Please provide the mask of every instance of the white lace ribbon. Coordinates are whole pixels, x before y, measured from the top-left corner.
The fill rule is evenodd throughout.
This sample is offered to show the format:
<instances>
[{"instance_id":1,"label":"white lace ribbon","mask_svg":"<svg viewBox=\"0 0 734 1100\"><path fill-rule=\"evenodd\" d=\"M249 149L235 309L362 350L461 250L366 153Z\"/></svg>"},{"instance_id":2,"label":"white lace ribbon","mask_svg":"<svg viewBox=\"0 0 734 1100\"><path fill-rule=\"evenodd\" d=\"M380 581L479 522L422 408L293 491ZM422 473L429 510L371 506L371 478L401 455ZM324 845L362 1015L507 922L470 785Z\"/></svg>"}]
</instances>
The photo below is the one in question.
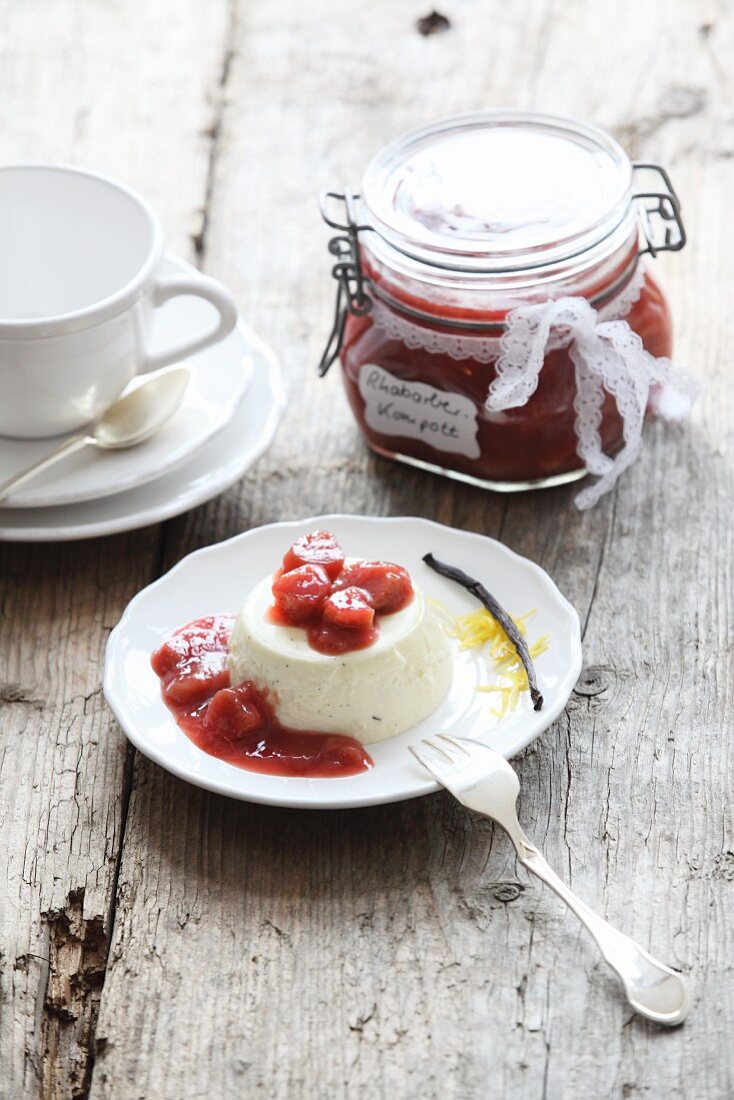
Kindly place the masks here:
<instances>
[{"instance_id":1,"label":"white lace ribbon","mask_svg":"<svg viewBox=\"0 0 734 1100\"><path fill-rule=\"evenodd\" d=\"M640 451L643 422L648 401L658 415L677 420L687 414L696 391L693 383L665 358L655 358L643 348L642 340L623 319L604 321L585 298L569 297L517 308L509 313L496 364L496 376L490 386L485 406L493 412L523 406L536 390L548 347L567 346L575 369L576 395L574 403L577 451L586 468L599 479L576 495L578 509L588 509L613 487L621 473L634 462ZM600 429L605 392L613 396L623 423L623 444L614 459L603 453Z\"/></svg>"},{"instance_id":2,"label":"white lace ribbon","mask_svg":"<svg viewBox=\"0 0 734 1100\"><path fill-rule=\"evenodd\" d=\"M484 364L497 361L501 353L501 335L482 335L470 330L462 333L437 331L420 322L409 319L375 297L371 313L373 324L377 326L391 339L401 342L411 349L420 349L433 354L445 355L457 361L471 360ZM599 317L604 320L615 319L626 315L639 298L644 282L644 268L640 263L633 276L624 288L599 310ZM549 348L562 345L556 334L552 334L549 341Z\"/></svg>"}]
</instances>

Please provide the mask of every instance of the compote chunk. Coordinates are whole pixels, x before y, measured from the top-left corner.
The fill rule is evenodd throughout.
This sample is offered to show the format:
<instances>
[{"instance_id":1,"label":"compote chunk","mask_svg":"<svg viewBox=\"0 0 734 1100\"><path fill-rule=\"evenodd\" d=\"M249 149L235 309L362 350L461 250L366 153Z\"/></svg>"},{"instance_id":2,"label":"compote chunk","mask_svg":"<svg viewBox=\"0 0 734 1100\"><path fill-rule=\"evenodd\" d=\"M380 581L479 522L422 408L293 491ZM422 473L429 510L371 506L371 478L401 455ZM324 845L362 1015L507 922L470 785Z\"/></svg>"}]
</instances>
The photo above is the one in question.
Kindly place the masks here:
<instances>
[{"instance_id":1,"label":"compote chunk","mask_svg":"<svg viewBox=\"0 0 734 1100\"><path fill-rule=\"evenodd\" d=\"M329 532L320 530L300 537L292 544L283 559L283 571L287 572L304 565L317 565L322 567L332 579L338 575L344 564L344 554L334 536Z\"/></svg>"}]
</instances>

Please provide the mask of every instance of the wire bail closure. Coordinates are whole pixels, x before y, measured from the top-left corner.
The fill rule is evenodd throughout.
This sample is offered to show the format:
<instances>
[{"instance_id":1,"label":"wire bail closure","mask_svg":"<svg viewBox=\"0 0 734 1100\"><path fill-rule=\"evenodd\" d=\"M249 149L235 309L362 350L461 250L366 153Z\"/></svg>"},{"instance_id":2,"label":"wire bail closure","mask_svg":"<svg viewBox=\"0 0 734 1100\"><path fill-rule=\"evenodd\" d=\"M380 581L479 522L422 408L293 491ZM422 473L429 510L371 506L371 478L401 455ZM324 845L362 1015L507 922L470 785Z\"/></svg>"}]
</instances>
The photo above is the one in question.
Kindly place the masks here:
<instances>
[{"instance_id":1,"label":"wire bail closure","mask_svg":"<svg viewBox=\"0 0 734 1100\"><path fill-rule=\"evenodd\" d=\"M667 173L662 167L651 163L632 162L633 171L647 171L657 174L663 185L663 190L640 191L634 192L632 198L637 203L643 236L647 246L639 250L638 257L648 254L654 259L662 251L679 251L685 246L687 238L682 219L680 202ZM656 215L663 221L663 240L656 240L650 217Z\"/></svg>"},{"instance_id":2,"label":"wire bail closure","mask_svg":"<svg viewBox=\"0 0 734 1100\"><path fill-rule=\"evenodd\" d=\"M359 233L373 230L371 226L359 224L355 215L360 195L346 189L342 191L323 191L319 198L321 216L328 226L340 232L329 241L328 250L337 259L332 268L332 276L338 281L333 325L325 349L318 366L318 377L323 377L338 357L342 347L347 316L351 314L358 317L366 316L372 309L373 303L365 288L368 281L363 272L359 246ZM633 161L632 171L653 173L660 182L660 189L633 191L631 198L637 207L644 246L638 250L637 259L645 255L656 258L659 253L679 251L685 246L687 238L682 219L680 202L667 173L660 165ZM344 208L343 221L331 216L329 210L330 203L342 203ZM653 222L657 217L662 224L662 237L659 229Z\"/></svg>"},{"instance_id":3,"label":"wire bail closure","mask_svg":"<svg viewBox=\"0 0 734 1100\"><path fill-rule=\"evenodd\" d=\"M355 213L359 195L346 190L342 192L324 191L319 198L320 213L325 223L333 229L339 230L339 234L329 241L328 250L337 260L332 269L332 276L337 280L337 291L334 320L327 344L318 367L319 378L324 376L338 356L342 346L347 315L364 316L372 309L372 299L365 293L365 278L363 274L359 249L358 233L371 227L358 224ZM337 221L329 215L328 208L330 201L340 202L344 204L345 222Z\"/></svg>"}]
</instances>

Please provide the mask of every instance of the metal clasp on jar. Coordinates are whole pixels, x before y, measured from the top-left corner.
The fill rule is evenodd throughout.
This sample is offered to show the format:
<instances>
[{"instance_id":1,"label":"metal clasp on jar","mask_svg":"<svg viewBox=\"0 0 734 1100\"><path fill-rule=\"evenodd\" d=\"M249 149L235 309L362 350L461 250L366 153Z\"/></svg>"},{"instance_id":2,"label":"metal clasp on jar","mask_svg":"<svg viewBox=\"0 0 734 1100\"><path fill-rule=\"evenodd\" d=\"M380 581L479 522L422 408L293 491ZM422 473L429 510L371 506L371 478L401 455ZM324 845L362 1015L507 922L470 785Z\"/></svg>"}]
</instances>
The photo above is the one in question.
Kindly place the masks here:
<instances>
[{"instance_id":1,"label":"metal clasp on jar","mask_svg":"<svg viewBox=\"0 0 734 1100\"><path fill-rule=\"evenodd\" d=\"M363 273L359 247L359 232L372 231L372 226L359 224L356 217L356 206L360 195L346 190L342 192L326 191L320 195L319 202L322 219L340 233L329 241L329 251L337 260L331 271L338 284L334 320L327 344L318 366L319 377L323 377L338 357L342 346L347 315L366 316L372 308L372 300L365 290L368 280ZM665 170L656 164L635 162L632 171L654 173L663 184L660 190L641 190L633 192L632 199L636 204L645 246L640 248L632 263L632 271L641 256L650 255L653 259L661 252L682 250L687 240L681 214L680 201ZM343 203L345 221L338 220L329 213L330 203ZM616 284L597 301L591 300L594 306L618 291ZM659 218L662 224L662 235L659 226L655 229L654 218ZM456 327L468 327L460 322L455 322ZM625 271L622 282L627 280L629 273Z\"/></svg>"},{"instance_id":2,"label":"metal clasp on jar","mask_svg":"<svg viewBox=\"0 0 734 1100\"><path fill-rule=\"evenodd\" d=\"M342 345L347 315L364 316L372 309L372 301L365 291L365 278L362 270L358 237L359 232L370 228L358 224L355 213L359 195L349 191L339 192L326 191L320 195L319 202L322 217L326 224L341 232L330 240L328 248L337 261L332 268L332 275L337 281L337 294L333 326L318 368L319 377L324 376L338 356ZM345 221L339 221L329 215L329 203L340 202L344 205Z\"/></svg>"},{"instance_id":3,"label":"metal clasp on jar","mask_svg":"<svg viewBox=\"0 0 734 1100\"><path fill-rule=\"evenodd\" d=\"M637 203L643 235L647 246L640 249L638 256L648 254L655 258L660 251L677 251L683 248L687 239L681 215L680 201L666 172L662 167L651 163L633 162L633 172L644 171L656 174L662 182L664 189L637 191L633 193L633 200ZM662 239L657 239L651 217L655 216L661 218L663 232Z\"/></svg>"}]
</instances>

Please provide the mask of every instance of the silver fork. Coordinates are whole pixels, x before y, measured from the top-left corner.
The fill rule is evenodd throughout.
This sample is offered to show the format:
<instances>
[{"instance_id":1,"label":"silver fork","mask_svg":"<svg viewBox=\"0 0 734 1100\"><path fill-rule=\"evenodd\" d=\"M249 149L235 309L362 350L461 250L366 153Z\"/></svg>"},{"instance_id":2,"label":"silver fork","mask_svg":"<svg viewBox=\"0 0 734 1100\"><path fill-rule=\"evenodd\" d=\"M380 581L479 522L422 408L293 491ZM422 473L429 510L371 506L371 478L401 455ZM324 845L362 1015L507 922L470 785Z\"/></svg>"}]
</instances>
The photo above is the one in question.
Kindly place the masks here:
<instances>
[{"instance_id":1,"label":"silver fork","mask_svg":"<svg viewBox=\"0 0 734 1100\"><path fill-rule=\"evenodd\" d=\"M515 806L520 787L518 777L508 762L496 751L476 741L439 734L432 740L423 740L420 747L410 745L410 750L423 766L464 805L494 820L504 828L514 844L519 861L553 890L577 916L596 942L604 958L621 979L630 1005L639 1014L660 1024L674 1027L684 1021L689 1007L687 987L681 975L659 962L634 941L614 928L591 909L568 888L550 867L540 852L525 836L519 824Z\"/></svg>"}]
</instances>

